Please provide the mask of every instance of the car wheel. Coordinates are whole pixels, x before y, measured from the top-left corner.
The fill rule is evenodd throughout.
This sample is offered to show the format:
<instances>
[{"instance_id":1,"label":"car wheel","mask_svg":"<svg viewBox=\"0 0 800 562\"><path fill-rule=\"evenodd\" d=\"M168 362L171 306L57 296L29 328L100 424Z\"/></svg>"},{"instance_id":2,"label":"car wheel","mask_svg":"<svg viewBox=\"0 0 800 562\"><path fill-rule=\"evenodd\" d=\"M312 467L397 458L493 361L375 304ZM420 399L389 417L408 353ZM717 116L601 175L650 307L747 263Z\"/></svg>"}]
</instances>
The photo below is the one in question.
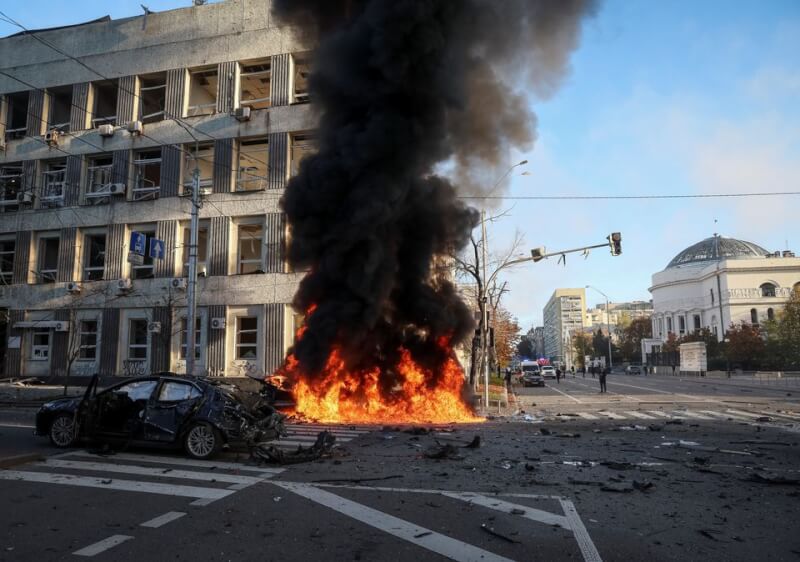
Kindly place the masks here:
<instances>
[{"instance_id":1,"label":"car wheel","mask_svg":"<svg viewBox=\"0 0 800 562\"><path fill-rule=\"evenodd\" d=\"M184 437L184 448L188 455L196 459L207 459L212 457L218 452L222 445L222 438L218 430L206 423L200 423L191 427Z\"/></svg>"},{"instance_id":2,"label":"car wheel","mask_svg":"<svg viewBox=\"0 0 800 562\"><path fill-rule=\"evenodd\" d=\"M73 414L61 413L56 416L51 423L49 431L49 439L54 446L61 448L66 448L74 446L78 440L77 423Z\"/></svg>"}]
</instances>

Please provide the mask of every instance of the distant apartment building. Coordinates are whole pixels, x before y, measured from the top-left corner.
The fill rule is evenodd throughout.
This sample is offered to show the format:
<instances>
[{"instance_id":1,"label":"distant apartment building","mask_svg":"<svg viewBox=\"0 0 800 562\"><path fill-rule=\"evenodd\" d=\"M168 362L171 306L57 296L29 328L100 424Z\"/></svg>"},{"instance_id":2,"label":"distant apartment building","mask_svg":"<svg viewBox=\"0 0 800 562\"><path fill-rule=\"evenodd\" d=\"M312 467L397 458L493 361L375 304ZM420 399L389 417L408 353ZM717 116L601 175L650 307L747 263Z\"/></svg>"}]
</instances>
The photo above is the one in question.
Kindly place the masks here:
<instances>
[{"instance_id":1,"label":"distant apartment building","mask_svg":"<svg viewBox=\"0 0 800 562\"><path fill-rule=\"evenodd\" d=\"M586 316L585 325L589 327L594 331L601 329L604 333L609 325L612 333L612 337L619 327L626 325L636 318L650 318L653 313L653 308L652 301L633 301L627 302L609 303L607 312L605 303L598 304L593 308L586 309Z\"/></svg>"},{"instance_id":2,"label":"distant apartment building","mask_svg":"<svg viewBox=\"0 0 800 562\"><path fill-rule=\"evenodd\" d=\"M570 348L570 335L573 330L581 330L585 325L585 313L586 307L585 288L576 289L564 288L555 290L545 306L543 313L543 323L544 355L554 361L561 361L572 365L572 352Z\"/></svg>"},{"instance_id":3,"label":"distant apartment building","mask_svg":"<svg viewBox=\"0 0 800 562\"><path fill-rule=\"evenodd\" d=\"M163 371L185 372L187 336L197 341L196 373L220 376L270 373L280 364L301 320L288 306L302 276L289 270L285 258L287 225L278 203L289 178L312 148L314 123L306 89L308 50L271 22L269 1L233 0L116 20L105 18L79 25L23 33L0 39L0 312L0 352L6 376L64 374L69 364L72 374L136 374ZM197 169L201 200L199 237L198 319L194 327L186 327L186 286L192 182ZM164 255L129 261L129 244L133 232L142 234L149 249L151 239L164 241ZM46 46L58 45L69 57Z\"/></svg>"}]
</instances>

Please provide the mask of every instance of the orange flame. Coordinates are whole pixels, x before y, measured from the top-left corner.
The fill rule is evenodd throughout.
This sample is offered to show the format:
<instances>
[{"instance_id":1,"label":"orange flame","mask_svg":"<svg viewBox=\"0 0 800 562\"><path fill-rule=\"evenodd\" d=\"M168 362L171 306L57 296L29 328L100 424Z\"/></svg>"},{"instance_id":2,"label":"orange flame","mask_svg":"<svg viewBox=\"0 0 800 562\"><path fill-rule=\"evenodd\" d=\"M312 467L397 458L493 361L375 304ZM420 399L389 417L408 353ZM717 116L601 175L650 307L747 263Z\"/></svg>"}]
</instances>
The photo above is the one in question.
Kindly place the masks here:
<instances>
[{"instance_id":1,"label":"orange flame","mask_svg":"<svg viewBox=\"0 0 800 562\"><path fill-rule=\"evenodd\" d=\"M446 339L442 338L438 344L450 350L434 387L429 384L434 378L431 373L417 363L407 349L400 349L398 364L393 369L398 375L398 384L390 392L382 391L379 384L380 372L378 368L356 372L348 372L338 349L334 348L329 356L321 376L311 378L303 376L296 357L289 355L281 371L291 382L296 403L296 412L310 419L326 423L463 423L485 421L473 412L463 398L465 381L462 369L453 354ZM302 328L297 335L302 336Z\"/></svg>"}]
</instances>

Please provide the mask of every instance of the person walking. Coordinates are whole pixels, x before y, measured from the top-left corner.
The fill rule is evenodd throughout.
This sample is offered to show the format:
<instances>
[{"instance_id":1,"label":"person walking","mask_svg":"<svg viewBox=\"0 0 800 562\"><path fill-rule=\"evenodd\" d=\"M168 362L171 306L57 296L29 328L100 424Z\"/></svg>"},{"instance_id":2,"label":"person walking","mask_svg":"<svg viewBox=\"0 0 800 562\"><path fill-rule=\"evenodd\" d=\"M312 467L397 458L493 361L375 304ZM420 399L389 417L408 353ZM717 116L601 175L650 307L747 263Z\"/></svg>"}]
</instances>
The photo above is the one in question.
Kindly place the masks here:
<instances>
[{"instance_id":1,"label":"person walking","mask_svg":"<svg viewBox=\"0 0 800 562\"><path fill-rule=\"evenodd\" d=\"M560 367L557 367L556 369L556 373L557 383L561 384L560 383L561 373Z\"/></svg>"},{"instance_id":2,"label":"person walking","mask_svg":"<svg viewBox=\"0 0 800 562\"><path fill-rule=\"evenodd\" d=\"M576 376L576 372L574 364L571 368L571 373L574 379Z\"/></svg>"},{"instance_id":3,"label":"person walking","mask_svg":"<svg viewBox=\"0 0 800 562\"><path fill-rule=\"evenodd\" d=\"M607 393L606 378L609 371L608 367L600 370L599 376L600 388L600 393Z\"/></svg>"},{"instance_id":4,"label":"person walking","mask_svg":"<svg viewBox=\"0 0 800 562\"><path fill-rule=\"evenodd\" d=\"M505 371L505 381L506 387L509 391L513 388L511 387L512 381L511 370L508 366Z\"/></svg>"}]
</instances>

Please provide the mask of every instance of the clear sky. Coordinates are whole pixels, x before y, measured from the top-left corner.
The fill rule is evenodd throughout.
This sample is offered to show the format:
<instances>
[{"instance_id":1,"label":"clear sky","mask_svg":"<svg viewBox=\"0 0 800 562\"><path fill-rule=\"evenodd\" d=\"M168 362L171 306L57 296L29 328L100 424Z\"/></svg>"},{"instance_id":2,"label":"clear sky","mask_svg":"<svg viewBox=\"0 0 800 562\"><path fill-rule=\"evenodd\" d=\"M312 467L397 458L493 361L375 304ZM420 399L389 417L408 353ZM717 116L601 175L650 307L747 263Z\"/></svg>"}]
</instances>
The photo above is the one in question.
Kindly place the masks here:
<instances>
[{"instance_id":1,"label":"clear sky","mask_svg":"<svg viewBox=\"0 0 800 562\"><path fill-rule=\"evenodd\" d=\"M573 57L571 73L558 93L547 101L532 100L539 118L539 139L532 153L511 156L514 160L529 159L528 175L513 177L510 196L728 193L800 190L800 3L795 0L748 1L674 0L663 2L612 0L603 3L596 17L586 23L581 45ZM650 275L662 269L680 250L716 232L758 243L770 250L790 248L800 253L800 196L729 199L653 201L507 201L501 208L513 207L508 216L490 226L492 248L504 249L517 229L525 235L525 251L540 244L554 250L599 243L612 231L623 232L623 255L613 259L605 249L593 251L586 260L579 255L568 256L565 267L552 260L523 265L505 277L511 290L504 302L525 328L541 324L542 308L555 288L595 285L613 300L649 299ZM140 1L98 1L13 0L1 3L5 12L32 28L80 22L108 14L115 18L141 14ZM190 0L143 0L154 11L191 5ZM18 31L0 22L0 36ZM599 294L588 293L589 304L601 302Z\"/></svg>"}]
</instances>

